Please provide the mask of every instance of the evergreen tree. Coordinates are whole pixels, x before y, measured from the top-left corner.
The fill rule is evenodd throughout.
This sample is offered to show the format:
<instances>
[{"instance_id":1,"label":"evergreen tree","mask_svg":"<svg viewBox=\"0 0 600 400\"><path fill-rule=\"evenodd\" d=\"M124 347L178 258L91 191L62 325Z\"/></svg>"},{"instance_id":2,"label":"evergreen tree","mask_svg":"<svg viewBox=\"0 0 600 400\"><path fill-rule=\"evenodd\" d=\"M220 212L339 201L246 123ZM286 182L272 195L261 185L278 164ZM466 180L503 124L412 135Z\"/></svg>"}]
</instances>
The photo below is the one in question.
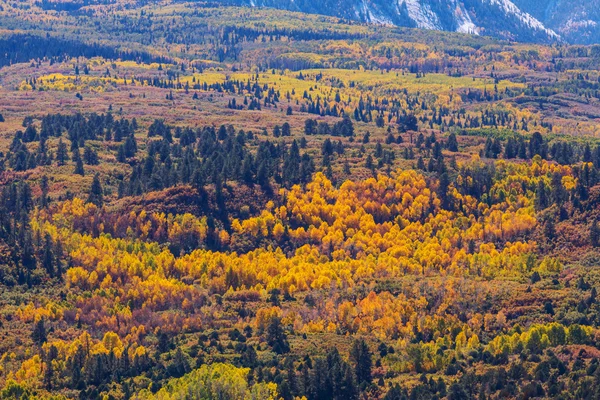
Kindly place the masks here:
<instances>
[{"instance_id":1,"label":"evergreen tree","mask_svg":"<svg viewBox=\"0 0 600 400\"><path fill-rule=\"evenodd\" d=\"M398 132L417 131L418 129L418 121L414 114L407 114L409 115L400 116L398 119Z\"/></svg>"},{"instance_id":2,"label":"evergreen tree","mask_svg":"<svg viewBox=\"0 0 600 400\"><path fill-rule=\"evenodd\" d=\"M566 199L567 194L562 181L562 175L558 172L554 172L551 181L552 200L554 204L561 206Z\"/></svg>"},{"instance_id":3,"label":"evergreen tree","mask_svg":"<svg viewBox=\"0 0 600 400\"><path fill-rule=\"evenodd\" d=\"M298 145L295 139L290 148L289 153L285 156L282 174L283 182L289 187L299 182L300 176L300 165L301 159Z\"/></svg>"},{"instance_id":4,"label":"evergreen tree","mask_svg":"<svg viewBox=\"0 0 600 400\"><path fill-rule=\"evenodd\" d=\"M370 140L370 132L367 131L364 135L362 141L363 144L368 144Z\"/></svg>"},{"instance_id":5,"label":"evergreen tree","mask_svg":"<svg viewBox=\"0 0 600 400\"><path fill-rule=\"evenodd\" d=\"M45 322L43 318L41 318L35 322L33 331L31 337L34 342L38 345L41 345L47 341L47 331L45 326Z\"/></svg>"},{"instance_id":6,"label":"evergreen tree","mask_svg":"<svg viewBox=\"0 0 600 400\"><path fill-rule=\"evenodd\" d=\"M331 399L344 400L356 399L358 395L353 375L352 369L349 364L342 359L338 350L335 347L327 353L326 362L328 372L326 381L328 386L330 387ZM324 399L328 397L321 397Z\"/></svg>"},{"instance_id":7,"label":"evergreen tree","mask_svg":"<svg viewBox=\"0 0 600 400\"><path fill-rule=\"evenodd\" d=\"M595 247L599 247L600 245L600 228L597 220L594 220L590 229L590 240L591 244Z\"/></svg>"},{"instance_id":8,"label":"evergreen tree","mask_svg":"<svg viewBox=\"0 0 600 400\"><path fill-rule=\"evenodd\" d=\"M49 189L48 178L46 175L43 175L40 182L40 192L41 190L40 203L41 207L45 208L48 204L48 193Z\"/></svg>"},{"instance_id":9,"label":"evergreen tree","mask_svg":"<svg viewBox=\"0 0 600 400\"><path fill-rule=\"evenodd\" d=\"M546 145L544 140L542 136L539 132L534 132L530 140L529 145L529 155L531 159L536 155L540 155L544 160L546 157Z\"/></svg>"},{"instance_id":10,"label":"evergreen tree","mask_svg":"<svg viewBox=\"0 0 600 400\"><path fill-rule=\"evenodd\" d=\"M53 277L55 272L54 263L55 258L53 252L53 242L51 236L48 234L46 234L44 240L42 267L45 269L47 274L51 277Z\"/></svg>"},{"instance_id":11,"label":"evergreen tree","mask_svg":"<svg viewBox=\"0 0 600 400\"><path fill-rule=\"evenodd\" d=\"M94 150L87 146L84 149L84 158L85 164L90 165L96 165L99 163L97 154Z\"/></svg>"},{"instance_id":12,"label":"evergreen tree","mask_svg":"<svg viewBox=\"0 0 600 400\"><path fill-rule=\"evenodd\" d=\"M58 352L57 348L53 345L51 345L48 350L48 351L42 354L42 358L44 362L44 375L43 382L44 380L44 385L47 390L51 390L53 382L54 376L54 368L52 362L58 356Z\"/></svg>"},{"instance_id":13,"label":"evergreen tree","mask_svg":"<svg viewBox=\"0 0 600 400\"><path fill-rule=\"evenodd\" d=\"M263 189L267 189L269 186L269 179L267 165L266 167L267 162L265 161L259 165L257 172L256 178L257 182Z\"/></svg>"},{"instance_id":14,"label":"evergreen tree","mask_svg":"<svg viewBox=\"0 0 600 400\"><path fill-rule=\"evenodd\" d=\"M83 163L79 150L79 148L76 148L73 152L73 157L76 164L76 166L74 172L76 174L83 176L85 175Z\"/></svg>"},{"instance_id":15,"label":"evergreen tree","mask_svg":"<svg viewBox=\"0 0 600 400\"><path fill-rule=\"evenodd\" d=\"M367 157L365 164L365 167L368 169L373 170L374 168L373 158L371 154L370 153Z\"/></svg>"},{"instance_id":16,"label":"evergreen tree","mask_svg":"<svg viewBox=\"0 0 600 400\"><path fill-rule=\"evenodd\" d=\"M317 126L318 124L316 120L310 119L306 119L305 122L305 126L304 131L305 135L312 135L317 133Z\"/></svg>"},{"instance_id":17,"label":"evergreen tree","mask_svg":"<svg viewBox=\"0 0 600 400\"><path fill-rule=\"evenodd\" d=\"M544 226L544 234L547 239L551 241L555 238L556 234L555 225L554 220L551 218L546 221L546 222Z\"/></svg>"},{"instance_id":18,"label":"evergreen tree","mask_svg":"<svg viewBox=\"0 0 600 400\"><path fill-rule=\"evenodd\" d=\"M266 337L267 342L272 348L274 352L278 354L282 354L286 353L290 351L289 345L283 328L279 317L273 317L271 321L267 328Z\"/></svg>"},{"instance_id":19,"label":"evergreen tree","mask_svg":"<svg viewBox=\"0 0 600 400\"><path fill-rule=\"evenodd\" d=\"M539 180L537 186L536 190L535 207L537 211L540 211L548 207L548 197L545 183L541 180Z\"/></svg>"},{"instance_id":20,"label":"evergreen tree","mask_svg":"<svg viewBox=\"0 0 600 400\"><path fill-rule=\"evenodd\" d=\"M518 150L518 144L514 138L510 137L507 141L504 151L504 158L507 159L512 159L516 157Z\"/></svg>"},{"instance_id":21,"label":"evergreen tree","mask_svg":"<svg viewBox=\"0 0 600 400\"><path fill-rule=\"evenodd\" d=\"M61 137L59 140L58 147L56 155L56 158L59 166L61 166L65 164L68 159L68 153L67 146L63 141Z\"/></svg>"},{"instance_id":22,"label":"evergreen tree","mask_svg":"<svg viewBox=\"0 0 600 400\"><path fill-rule=\"evenodd\" d=\"M447 149L452 152L457 152L458 150L458 144L456 136L454 133L450 133L447 143Z\"/></svg>"},{"instance_id":23,"label":"evergreen tree","mask_svg":"<svg viewBox=\"0 0 600 400\"><path fill-rule=\"evenodd\" d=\"M243 181L248 185L252 185L254 181L253 170L253 162L251 154L247 154L244 158L242 165L241 172Z\"/></svg>"},{"instance_id":24,"label":"evergreen tree","mask_svg":"<svg viewBox=\"0 0 600 400\"><path fill-rule=\"evenodd\" d=\"M460 384L455 382L451 385L450 390L448 396L448 400L464 400L469 398L469 397L463 388Z\"/></svg>"},{"instance_id":25,"label":"evergreen tree","mask_svg":"<svg viewBox=\"0 0 600 400\"><path fill-rule=\"evenodd\" d=\"M240 360L242 366L249 368L255 368L258 364L258 357L256 351L252 345L246 345L245 349L241 355Z\"/></svg>"},{"instance_id":26,"label":"evergreen tree","mask_svg":"<svg viewBox=\"0 0 600 400\"><path fill-rule=\"evenodd\" d=\"M355 340L350 351L350 358L354 365L356 381L359 386L370 384L372 380L372 366L371 353L367 344L363 339L359 340Z\"/></svg>"},{"instance_id":27,"label":"evergreen tree","mask_svg":"<svg viewBox=\"0 0 600 400\"><path fill-rule=\"evenodd\" d=\"M348 175L352 172L351 171L349 163L347 159L344 161L343 168L343 172Z\"/></svg>"},{"instance_id":28,"label":"evergreen tree","mask_svg":"<svg viewBox=\"0 0 600 400\"><path fill-rule=\"evenodd\" d=\"M293 400L299 392L299 387L293 361L289 356L285 361L285 378L279 388L281 397L285 400Z\"/></svg>"},{"instance_id":29,"label":"evergreen tree","mask_svg":"<svg viewBox=\"0 0 600 400\"><path fill-rule=\"evenodd\" d=\"M87 201L94 204L98 207L102 207L103 203L103 191L98 174L95 174L93 180L91 187L89 196Z\"/></svg>"},{"instance_id":30,"label":"evergreen tree","mask_svg":"<svg viewBox=\"0 0 600 400\"><path fill-rule=\"evenodd\" d=\"M450 182L448 174L445 172L440 175L438 190L438 195L442 203L442 207L445 209L450 210L453 208L452 199L451 195L449 193Z\"/></svg>"},{"instance_id":31,"label":"evergreen tree","mask_svg":"<svg viewBox=\"0 0 600 400\"><path fill-rule=\"evenodd\" d=\"M405 390L402 389L398 384L394 384L386 394L383 398L383 400L408 400L409 398Z\"/></svg>"},{"instance_id":32,"label":"evergreen tree","mask_svg":"<svg viewBox=\"0 0 600 400\"><path fill-rule=\"evenodd\" d=\"M189 363L186 357L180 347L178 347L173 358L172 362L168 365L168 370L171 376L178 378L184 375L191 370Z\"/></svg>"}]
</instances>

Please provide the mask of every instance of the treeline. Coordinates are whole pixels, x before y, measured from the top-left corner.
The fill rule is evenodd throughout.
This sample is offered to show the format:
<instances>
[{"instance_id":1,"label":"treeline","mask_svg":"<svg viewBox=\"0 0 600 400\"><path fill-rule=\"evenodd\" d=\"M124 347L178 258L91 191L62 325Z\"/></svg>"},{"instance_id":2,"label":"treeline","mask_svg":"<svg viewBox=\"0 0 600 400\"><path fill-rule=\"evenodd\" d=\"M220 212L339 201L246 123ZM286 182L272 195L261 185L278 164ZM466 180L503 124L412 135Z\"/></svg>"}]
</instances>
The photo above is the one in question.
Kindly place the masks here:
<instances>
[{"instance_id":1,"label":"treeline","mask_svg":"<svg viewBox=\"0 0 600 400\"><path fill-rule=\"evenodd\" d=\"M0 173L8 167L17 172L49 165L73 165L73 174L86 175L85 165L96 165L100 163L98 155L89 141L110 141L110 147L117 148L116 160L133 166L131 174L118 183L118 197L132 196L185 184L195 186L202 195L203 208L208 208L205 187L209 185L214 188L216 210L207 211L228 225L228 213L224 198L224 191L229 181L247 185L259 185L269 193L273 182L286 187L309 182L315 171L314 160L306 153L302 153L300 144L294 140L289 146L282 142L275 143L268 140L258 140L253 132L236 131L233 126L190 128L174 128L157 119L148 129L147 153L143 159L136 158L138 145L135 136L137 121L124 119L116 120L111 113L86 115L78 114L70 115L54 114L43 116L39 129L29 116L22 121L25 129L16 133L8 153L0 161ZM2 211L0 245L7 247L7 255L0 279L6 284L35 284L47 277L61 276L62 270L62 252L50 238L33 238L29 227L29 213L35 204L44 207L49 203L48 190L48 179L44 176L40 185L42 195L34 202L28 183L14 183L3 188L0 207ZM88 201L102 207L104 192L101 180L95 175ZM289 124L275 128L274 136L290 136ZM48 138L58 138L57 149L49 150L47 144ZM210 248L219 248L209 240L214 236L209 234L206 245ZM31 152L27 144L37 142L37 149ZM211 218L208 229L215 229Z\"/></svg>"},{"instance_id":2,"label":"treeline","mask_svg":"<svg viewBox=\"0 0 600 400\"><path fill-rule=\"evenodd\" d=\"M428 399L445 398L454 400L469 399L483 399L499 397L504 398L520 398L524 399L539 398L560 398L566 395L575 393L576 398L588 399L597 398L600 394L598 387L600 383L600 370L597 359L593 358L589 363L585 350L577 351L573 354L568 351L567 356L574 359L573 363L565 362L555 353L556 349L549 349L542 355L528 353L510 363L499 366L491 366L481 373L471 370L464 373L455 381L447 385L441 380L436 380L424 374L420 377L419 382L414 388L408 389L396 384L392 386L383 399L388 400L406 400L418 398ZM454 365L461 365L456 361Z\"/></svg>"},{"instance_id":3,"label":"treeline","mask_svg":"<svg viewBox=\"0 0 600 400\"><path fill-rule=\"evenodd\" d=\"M124 162L129 158L134 157L137 151L137 143L134 136L137 125L135 118L130 121L126 119L115 120L111 113L101 114L92 113L87 118L81 114L75 114L70 116L59 114L46 115L42 118L40 129L36 128L31 117L26 117L23 122L24 131L17 131L7 153L0 164L0 171L4 170L6 165L10 166L14 171L24 171L41 166L49 166L55 161L59 167L64 165L71 159L75 164L75 174L85 175L83 164L96 165L99 163L98 153L85 143L89 140L101 140L119 143L117 157L119 161ZM60 138L55 152L49 151L46 141L51 137L56 137ZM39 142L35 152L30 151L26 143ZM70 142L70 147L61 137L65 131Z\"/></svg>"},{"instance_id":4,"label":"treeline","mask_svg":"<svg viewBox=\"0 0 600 400\"><path fill-rule=\"evenodd\" d=\"M529 160L537 155L542 159L555 161L562 165L571 165L579 162L592 163L596 168L600 168L600 144L593 147L588 143L582 144L577 144L567 141L556 141L549 144L547 140L538 132L534 132L528 140L524 137L519 135L508 137L505 143L498 138L487 138L483 149L481 155L488 158L518 159Z\"/></svg>"},{"instance_id":5,"label":"treeline","mask_svg":"<svg viewBox=\"0 0 600 400\"><path fill-rule=\"evenodd\" d=\"M173 129L161 120L156 120L149 128L148 134L150 138L158 137L162 139L149 141L148 153L142 162L134 166L131 177L119 186L119 196L138 195L150 190L159 190L180 184L191 184L200 189L210 184L215 186L217 199L221 198L223 186L230 180L249 185L257 184L268 190L273 180L280 185L289 187L295 184L309 182L315 170L314 161L307 153L301 154L299 144L294 140L289 147L284 142L274 143L268 140L256 141L256 150L252 151L246 142L255 140L255 134L223 125L217 129L211 126L196 129L180 128ZM174 144L173 137L180 140Z\"/></svg>"},{"instance_id":6,"label":"treeline","mask_svg":"<svg viewBox=\"0 0 600 400\"><path fill-rule=\"evenodd\" d=\"M80 114L69 116L57 114L43 116L39 130L30 117L23 119L25 130L16 132L9 150L0 164L0 171L8 166L16 172L54 164L62 166L71 160L75 165L74 174L85 175L84 165L97 165L99 161L98 153L86 141L105 141L117 148L116 161L130 164L133 168L131 176L119 183L119 196L138 195L149 191L160 190L180 184L191 184L200 189L207 185L215 185L218 198L223 187L229 180L249 185L257 184L268 190L272 181L283 186L290 187L295 184L308 182L315 171L314 161L307 153L301 154L299 142L293 141L289 146L282 142L274 143L268 140L258 140L254 132L236 131L232 125L217 128L210 126L195 129L178 127L174 129L162 120L155 120L148 130L147 154L141 161L135 158L138 148L135 133L138 128L137 121L124 119L116 120L110 112L105 114L91 114L87 117ZM353 124L346 118L333 127L333 132L346 137L353 135ZM290 135L290 126L286 123L281 126L276 126L273 133L275 137ZM46 141L51 137L59 137L56 151L49 151ZM26 144L38 141L37 149L33 152ZM250 149L249 140L257 149ZM63 140L63 133L70 144Z\"/></svg>"},{"instance_id":7,"label":"treeline","mask_svg":"<svg viewBox=\"0 0 600 400\"><path fill-rule=\"evenodd\" d=\"M323 28L318 30L293 27L277 27L271 28L263 27L231 26L220 27L219 35L223 44L234 45L243 42L261 40L272 42L273 41L280 41L284 39L292 39L302 41L343 40L361 39L367 36L365 34L336 30L332 28Z\"/></svg>"},{"instance_id":8,"label":"treeline","mask_svg":"<svg viewBox=\"0 0 600 400\"><path fill-rule=\"evenodd\" d=\"M45 10L51 10L68 12L72 13L79 10L80 8L85 7L91 5L106 4L110 4L115 2L112 0L89 0L67 1L62 1L42 0L36 2L35 5Z\"/></svg>"},{"instance_id":9,"label":"treeline","mask_svg":"<svg viewBox=\"0 0 600 400\"><path fill-rule=\"evenodd\" d=\"M43 237L33 234L30 224L29 213L36 205L41 206L47 205L48 197L48 179L43 177L41 183L41 196L36 201L33 197L31 188L27 182L12 183L4 186L0 194L0 284L10 286L18 284L32 286L40 283L47 278L60 277L64 270L64 256L61 243L52 239L49 234Z\"/></svg>"},{"instance_id":10,"label":"treeline","mask_svg":"<svg viewBox=\"0 0 600 400\"><path fill-rule=\"evenodd\" d=\"M97 43L86 43L74 40L62 39L56 38L49 36L43 37L30 34L16 34L0 39L0 67L6 66L18 63L28 62L33 60L38 63L43 60L50 60L51 63L61 62L74 57L84 57L88 58L99 57L114 60L119 59L136 61L146 63L158 62L159 63L169 62L169 58L152 55L146 52L122 50L118 50L112 47L101 45Z\"/></svg>"}]
</instances>

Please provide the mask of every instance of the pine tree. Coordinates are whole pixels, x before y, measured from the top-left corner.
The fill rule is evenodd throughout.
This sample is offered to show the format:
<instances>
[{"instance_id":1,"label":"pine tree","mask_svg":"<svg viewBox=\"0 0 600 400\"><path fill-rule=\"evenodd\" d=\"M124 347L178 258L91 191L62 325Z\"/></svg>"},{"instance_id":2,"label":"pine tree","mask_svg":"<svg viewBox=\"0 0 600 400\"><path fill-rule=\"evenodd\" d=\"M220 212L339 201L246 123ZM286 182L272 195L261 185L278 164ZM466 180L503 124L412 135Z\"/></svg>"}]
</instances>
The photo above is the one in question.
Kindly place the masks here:
<instances>
[{"instance_id":1,"label":"pine tree","mask_svg":"<svg viewBox=\"0 0 600 400\"><path fill-rule=\"evenodd\" d=\"M590 229L590 239L592 246L596 247L600 247L600 228L597 220L594 220Z\"/></svg>"},{"instance_id":2,"label":"pine tree","mask_svg":"<svg viewBox=\"0 0 600 400\"><path fill-rule=\"evenodd\" d=\"M281 397L286 400L291 400L295 398L299 391L299 387L293 361L289 356L285 361L285 368L286 372L285 375L285 379L281 385Z\"/></svg>"},{"instance_id":3,"label":"pine tree","mask_svg":"<svg viewBox=\"0 0 600 400\"><path fill-rule=\"evenodd\" d=\"M247 345L245 348L244 352L241 354L240 361L242 365L243 366L247 368L255 368L258 364L258 359L256 351L252 345Z\"/></svg>"},{"instance_id":4,"label":"pine tree","mask_svg":"<svg viewBox=\"0 0 600 400\"><path fill-rule=\"evenodd\" d=\"M562 175L558 172L554 172L551 181L552 199L554 203L558 205L562 205L566 198L567 194L563 184L562 183Z\"/></svg>"},{"instance_id":5,"label":"pine tree","mask_svg":"<svg viewBox=\"0 0 600 400\"><path fill-rule=\"evenodd\" d=\"M540 211L548 207L548 197L545 183L541 180L539 180L537 186L536 190L535 207L537 211Z\"/></svg>"},{"instance_id":6,"label":"pine tree","mask_svg":"<svg viewBox=\"0 0 600 400\"><path fill-rule=\"evenodd\" d=\"M98 174L95 174L93 180L91 187L89 196L87 201L94 204L98 207L102 207L103 203L103 191Z\"/></svg>"},{"instance_id":7,"label":"pine tree","mask_svg":"<svg viewBox=\"0 0 600 400\"><path fill-rule=\"evenodd\" d=\"M43 356L42 358L44 361L44 385L47 390L51 390L54 377L54 369L52 361L57 358L58 354L58 349L53 345L51 345L48 350Z\"/></svg>"},{"instance_id":8,"label":"pine tree","mask_svg":"<svg viewBox=\"0 0 600 400\"><path fill-rule=\"evenodd\" d=\"M592 162L592 153L589 144L586 144L583 155L583 161L587 163L590 162Z\"/></svg>"},{"instance_id":9,"label":"pine tree","mask_svg":"<svg viewBox=\"0 0 600 400\"><path fill-rule=\"evenodd\" d=\"M317 133L317 126L318 124L316 120L311 119L307 119L305 120L305 124L304 131L305 135L312 135Z\"/></svg>"},{"instance_id":10,"label":"pine tree","mask_svg":"<svg viewBox=\"0 0 600 400\"><path fill-rule=\"evenodd\" d=\"M83 163L79 150L79 148L76 148L73 153L73 157L76 164L76 166L74 172L76 174L83 176L85 175Z\"/></svg>"},{"instance_id":11,"label":"pine tree","mask_svg":"<svg viewBox=\"0 0 600 400\"><path fill-rule=\"evenodd\" d=\"M31 337L35 344L41 345L47 341L47 331L45 325L44 319L40 318L39 320L35 322L34 328Z\"/></svg>"},{"instance_id":12,"label":"pine tree","mask_svg":"<svg viewBox=\"0 0 600 400\"><path fill-rule=\"evenodd\" d=\"M448 136L447 146L448 150L452 152L457 152L458 150L458 144L456 136L454 133L450 133L449 138Z\"/></svg>"},{"instance_id":13,"label":"pine tree","mask_svg":"<svg viewBox=\"0 0 600 400\"><path fill-rule=\"evenodd\" d=\"M398 384L394 384L384 397L383 400L405 400L409 398L408 395L405 390L402 389Z\"/></svg>"},{"instance_id":14,"label":"pine tree","mask_svg":"<svg viewBox=\"0 0 600 400\"><path fill-rule=\"evenodd\" d=\"M40 203L41 207L47 207L48 203L48 190L49 192L48 177L45 175L43 175L40 182L40 191L41 189Z\"/></svg>"},{"instance_id":15,"label":"pine tree","mask_svg":"<svg viewBox=\"0 0 600 400\"><path fill-rule=\"evenodd\" d=\"M452 197L449 192L450 180L448 174L445 172L440 175L438 191L438 195L442 203L442 207L447 210L451 210L453 207L453 201Z\"/></svg>"},{"instance_id":16,"label":"pine tree","mask_svg":"<svg viewBox=\"0 0 600 400\"><path fill-rule=\"evenodd\" d=\"M60 166L64 165L65 163L68 159L68 154L67 145L63 142L61 137L61 139L59 139L58 147L56 156L59 167Z\"/></svg>"},{"instance_id":17,"label":"pine tree","mask_svg":"<svg viewBox=\"0 0 600 400\"><path fill-rule=\"evenodd\" d=\"M120 145L118 150L117 157L117 161L121 163L125 163L127 160L125 149L125 147L124 145Z\"/></svg>"},{"instance_id":18,"label":"pine tree","mask_svg":"<svg viewBox=\"0 0 600 400\"><path fill-rule=\"evenodd\" d=\"M268 172L266 164L266 161L263 161L259 166L257 171L256 178L257 182L263 189L267 189L269 186L269 181Z\"/></svg>"},{"instance_id":19,"label":"pine tree","mask_svg":"<svg viewBox=\"0 0 600 400\"><path fill-rule=\"evenodd\" d=\"M179 346L176 351L172 362L169 364L168 369L171 375L178 378L184 375L191 370L189 363L186 357Z\"/></svg>"},{"instance_id":20,"label":"pine tree","mask_svg":"<svg viewBox=\"0 0 600 400\"><path fill-rule=\"evenodd\" d=\"M53 252L53 242L51 236L48 234L46 234L44 241L43 258L42 265L46 272L50 277L53 277L55 273L54 262L55 258Z\"/></svg>"},{"instance_id":21,"label":"pine tree","mask_svg":"<svg viewBox=\"0 0 600 400\"><path fill-rule=\"evenodd\" d=\"M97 165L98 163L98 156L96 152L92 149L89 147L87 145L84 149L84 159L86 164L89 165Z\"/></svg>"},{"instance_id":22,"label":"pine tree","mask_svg":"<svg viewBox=\"0 0 600 400\"><path fill-rule=\"evenodd\" d=\"M544 140L542 136L539 132L534 132L529 142L529 155L531 159L536 155L540 155L544 160L546 157L546 145Z\"/></svg>"},{"instance_id":23,"label":"pine tree","mask_svg":"<svg viewBox=\"0 0 600 400\"><path fill-rule=\"evenodd\" d=\"M354 370L357 384L360 386L370 384L372 381L372 364L371 353L366 342L362 339L360 340L355 340L350 351L350 358L354 365Z\"/></svg>"},{"instance_id":24,"label":"pine tree","mask_svg":"<svg viewBox=\"0 0 600 400\"><path fill-rule=\"evenodd\" d=\"M451 385L449 394L448 396L448 400L463 400L469 398L469 397L461 385L455 382Z\"/></svg>"},{"instance_id":25,"label":"pine tree","mask_svg":"<svg viewBox=\"0 0 600 400\"><path fill-rule=\"evenodd\" d=\"M328 376L327 381L330 382L332 395L332 399L356 399L358 394L356 385L355 384L352 369L349 364L342 359L338 350L335 347L327 353L326 361L328 370Z\"/></svg>"},{"instance_id":26,"label":"pine tree","mask_svg":"<svg viewBox=\"0 0 600 400\"><path fill-rule=\"evenodd\" d=\"M278 354L282 354L286 353L290 351L289 345L279 317L273 317L267 329L266 338L268 343L272 348L274 352Z\"/></svg>"},{"instance_id":27,"label":"pine tree","mask_svg":"<svg viewBox=\"0 0 600 400\"><path fill-rule=\"evenodd\" d=\"M383 148L381 144L381 143L378 142L376 145L374 155L377 158L381 158L383 153Z\"/></svg>"},{"instance_id":28,"label":"pine tree","mask_svg":"<svg viewBox=\"0 0 600 400\"><path fill-rule=\"evenodd\" d=\"M254 183L253 168L253 162L252 157L250 154L246 154L242 163L241 173L242 175L242 179L246 184L251 185Z\"/></svg>"},{"instance_id":29,"label":"pine tree","mask_svg":"<svg viewBox=\"0 0 600 400\"><path fill-rule=\"evenodd\" d=\"M282 177L285 184L289 187L299 182L300 174L300 165L301 159L298 145L295 139L290 148L289 152L285 157L283 166Z\"/></svg>"},{"instance_id":30,"label":"pine tree","mask_svg":"<svg viewBox=\"0 0 600 400\"><path fill-rule=\"evenodd\" d=\"M351 171L349 163L347 159L344 162L343 168L343 172L348 175L352 172Z\"/></svg>"},{"instance_id":31,"label":"pine tree","mask_svg":"<svg viewBox=\"0 0 600 400\"><path fill-rule=\"evenodd\" d=\"M550 239L550 241L554 239L556 235L555 225L554 220L551 218L547 220L545 225L544 226L544 234L549 241Z\"/></svg>"},{"instance_id":32,"label":"pine tree","mask_svg":"<svg viewBox=\"0 0 600 400\"><path fill-rule=\"evenodd\" d=\"M374 167L373 158L371 154L369 154L366 159L365 166L368 169L372 170Z\"/></svg>"},{"instance_id":33,"label":"pine tree","mask_svg":"<svg viewBox=\"0 0 600 400\"><path fill-rule=\"evenodd\" d=\"M370 132L367 131L364 135L362 141L363 144L368 144L370 140Z\"/></svg>"}]
</instances>

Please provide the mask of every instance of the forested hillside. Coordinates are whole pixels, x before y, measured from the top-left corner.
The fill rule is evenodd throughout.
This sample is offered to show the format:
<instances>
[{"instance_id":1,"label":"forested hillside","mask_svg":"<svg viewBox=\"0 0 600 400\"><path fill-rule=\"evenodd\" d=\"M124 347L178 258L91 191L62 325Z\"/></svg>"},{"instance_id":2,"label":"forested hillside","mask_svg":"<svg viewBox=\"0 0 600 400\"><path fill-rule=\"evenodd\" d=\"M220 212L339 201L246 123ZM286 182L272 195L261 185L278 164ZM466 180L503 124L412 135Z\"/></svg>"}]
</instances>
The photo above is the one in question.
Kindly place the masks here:
<instances>
[{"instance_id":1,"label":"forested hillside","mask_svg":"<svg viewBox=\"0 0 600 400\"><path fill-rule=\"evenodd\" d=\"M600 395L600 304L597 298L600 278L600 46L515 44L483 36L368 25L311 14L193 2L44 2L3 2L0 11L0 255L0 399L505 399L597 399Z\"/></svg>"}]
</instances>

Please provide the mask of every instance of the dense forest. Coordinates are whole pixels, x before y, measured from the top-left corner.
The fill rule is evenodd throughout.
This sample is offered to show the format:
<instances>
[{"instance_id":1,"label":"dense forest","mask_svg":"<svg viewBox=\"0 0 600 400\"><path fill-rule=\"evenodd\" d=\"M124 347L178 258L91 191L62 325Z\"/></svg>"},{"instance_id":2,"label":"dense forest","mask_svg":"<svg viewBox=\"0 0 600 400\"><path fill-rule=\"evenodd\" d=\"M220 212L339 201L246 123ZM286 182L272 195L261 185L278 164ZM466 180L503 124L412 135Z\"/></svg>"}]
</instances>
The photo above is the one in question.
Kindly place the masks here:
<instances>
[{"instance_id":1,"label":"dense forest","mask_svg":"<svg viewBox=\"0 0 600 400\"><path fill-rule=\"evenodd\" d=\"M594 399L600 397L600 302L600 143L597 119L600 114L600 47L513 43L477 36L365 25L333 18L275 10L218 6L212 3L91 1L61 2L6 2L0 10L0 173L0 399L471 399Z\"/></svg>"}]
</instances>

